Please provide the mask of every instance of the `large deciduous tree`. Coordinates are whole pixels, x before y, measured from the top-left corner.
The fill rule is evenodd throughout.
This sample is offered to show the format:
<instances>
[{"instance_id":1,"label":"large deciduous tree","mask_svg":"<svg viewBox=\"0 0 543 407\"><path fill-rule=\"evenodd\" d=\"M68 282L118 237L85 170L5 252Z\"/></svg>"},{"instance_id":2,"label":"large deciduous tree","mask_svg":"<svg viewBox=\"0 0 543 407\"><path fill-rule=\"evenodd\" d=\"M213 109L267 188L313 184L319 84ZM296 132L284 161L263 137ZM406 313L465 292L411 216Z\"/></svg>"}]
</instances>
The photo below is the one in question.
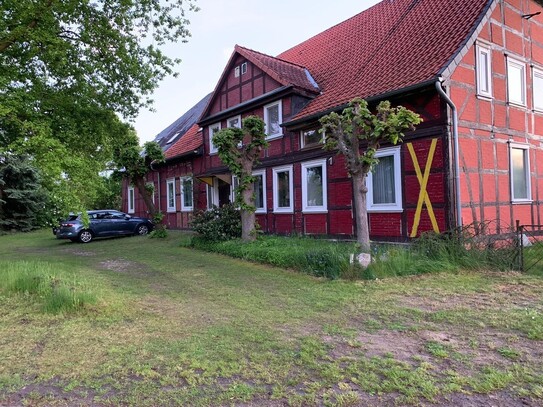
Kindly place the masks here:
<instances>
[{"instance_id":1,"label":"large deciduous tree","mask_svg":"<svg viewBox=\"0 0 543 407\"><path fill-rule=\"evenodd\" d=\"M383 101L378 104L375 115L369 108L365 100L357 98L351 101L348 107L340 114L334 112L321 118L321 131L326 136L325 149L336 150L345 157L346 167L352 179L354 198L357 240L363 252L369 252L370 248L366 193L367 193L366 180L368 174L379 161L374 155L383 143L395 145L403 140L405 131L414 130L414 126L421 122L420 116L412 111L401 106L392 107L389 101Z\"/></svg>"},{"instance_id":2,"label":"large deciduous tree","mask_svg":"<svg viewBox=\"0 0 543 407\"><path fill-rule=\"evenodd\" d=\"M256 235L255 224L256 220L255 213L255 198L254 183L255 179L252 175L254 166L258 163L258 159L263 148L269 146L264 132L265 124L258 116L249 116L242 121L242 128L228 128L218 131L213 137L213 144L217 147L219 156L221 160L240 181L236 189L236 204L240 207L242 226L242 240L247 241L252 241L256 239Z\"/></svg>"},{"instance_id":3,"label":"large deciduous tree","mask_svg":"<svg viewBox=\"0 0 543 407\"><path fill-rule=\"evenodd\" d=\"M112 158L117 143L127 137L131 129L121 121L135 117L141 108L151 104L150 95L164 77L171 74L178 60L170 58L161 50L166 42L185 41L188 36L186 12L195 9L194 0L3 0L0 4L0 154L29 155L40 170L45 184L59 205L84 206L98 183L98 174Z\"/></svg>"}]
</instances>

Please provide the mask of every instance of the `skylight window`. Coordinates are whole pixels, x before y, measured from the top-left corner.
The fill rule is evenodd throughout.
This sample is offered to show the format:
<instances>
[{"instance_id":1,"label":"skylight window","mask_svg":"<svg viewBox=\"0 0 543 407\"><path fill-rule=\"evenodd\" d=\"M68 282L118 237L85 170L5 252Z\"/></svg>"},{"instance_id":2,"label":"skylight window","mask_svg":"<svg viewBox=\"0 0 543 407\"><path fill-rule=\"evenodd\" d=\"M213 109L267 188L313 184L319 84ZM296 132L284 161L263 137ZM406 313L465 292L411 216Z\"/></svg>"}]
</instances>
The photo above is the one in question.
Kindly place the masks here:
<instances>
[{"instance_id":1,"label":"skylight window","mask_svg":"<svg viewBox=\"0 0 543 407\"><path fill-rule=\"evenodd\" d=\"M176 132L167 142L167 144L169 144L173 142L181 133L182 132Z\"/></svg>"}]
</instances>

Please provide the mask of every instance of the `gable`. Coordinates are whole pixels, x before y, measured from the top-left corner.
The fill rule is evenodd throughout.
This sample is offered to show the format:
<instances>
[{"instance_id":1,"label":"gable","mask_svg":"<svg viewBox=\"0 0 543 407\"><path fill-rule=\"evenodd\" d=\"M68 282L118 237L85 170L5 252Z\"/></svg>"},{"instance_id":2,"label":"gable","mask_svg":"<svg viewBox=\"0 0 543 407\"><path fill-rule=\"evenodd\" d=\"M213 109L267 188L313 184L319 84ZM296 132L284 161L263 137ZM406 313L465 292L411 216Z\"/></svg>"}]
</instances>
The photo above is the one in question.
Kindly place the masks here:
<instances>
[{"instance_id":1,"label":"gable","mask_svg":"<svg viewBox=\"0 0 543 407\"><path fill-rule=\"evenodd\" d=\"M205 116L212 116L220 112L257 98L282 87L282 84L278 82L267 74L253 63L241 55L235 54L225 70L221 81L214 92L211 102L206 112Z\"/></svg>"},{"instance_id":2,"label":"gable","mask_svg":"<svg viewBox=\"0 0 543 407\"><path fill-rule=\"evenodd\" d=\"M308 97L313 97L318 94L320 90L318 84L313 78L309 70L303 66L236 45L235 49L218 82L210 102L204 112L201 119L215 115L226 110L232 109L239 105L247 104L279 90L291 89Z\"/></svg>"}]
</instances>

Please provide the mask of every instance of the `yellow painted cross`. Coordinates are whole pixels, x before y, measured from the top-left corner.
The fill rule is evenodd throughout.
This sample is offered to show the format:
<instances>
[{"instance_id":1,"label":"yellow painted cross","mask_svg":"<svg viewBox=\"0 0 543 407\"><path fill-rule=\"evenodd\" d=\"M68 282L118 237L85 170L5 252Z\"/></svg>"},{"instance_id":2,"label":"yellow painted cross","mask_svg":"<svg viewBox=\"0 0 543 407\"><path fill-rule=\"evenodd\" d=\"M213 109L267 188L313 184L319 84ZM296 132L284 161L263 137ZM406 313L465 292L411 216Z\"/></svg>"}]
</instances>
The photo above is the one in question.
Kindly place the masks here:
<instances>
[{"instance_id":1,"label":"yellow painted cross","mask_svg":"<svg viewBox=\"0 0 543 407\"><path fill-rule=\"evenodd\" d=\"M432 139L428 155L424 172L424 176L422 173L419 165L417 156L414 150L412 143L407 143L407 147L411 156L414 166L416 174L420 187L419 197L413 223L413 227L411 232L410 237L416 237L418 231L420 220L423 204L425 204L432 224L433 229L436 233L440 232L429 195L428 196L427 187L428 181L437 143L437 139Z\"/></svg>"}]
</instances>

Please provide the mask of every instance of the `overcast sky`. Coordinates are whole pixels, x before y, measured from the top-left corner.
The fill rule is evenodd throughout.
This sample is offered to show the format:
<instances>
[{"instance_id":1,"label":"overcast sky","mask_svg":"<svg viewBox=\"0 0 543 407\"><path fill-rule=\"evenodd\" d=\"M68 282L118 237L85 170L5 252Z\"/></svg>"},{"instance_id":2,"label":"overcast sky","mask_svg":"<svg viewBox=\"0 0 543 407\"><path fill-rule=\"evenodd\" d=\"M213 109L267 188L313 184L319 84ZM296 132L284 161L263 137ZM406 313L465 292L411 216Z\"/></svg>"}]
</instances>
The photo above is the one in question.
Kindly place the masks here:
<instances>
[{"instance_id":1,"label":"overcast sky","mask_svg":"<svg viewBox=\"0 0 543 407\"><path fill-rule=\"evenodd\" d=\"M179 74L178 78L166 78L153 96L155 112L142 111L134 124L142 144L146 141L153 140L155 136L189 109L214 88L236 44L274 56L326 29L376 4L380 0L341 0L333 1L311 0L275 0L271 1L251 0L198 0L199 12L188 15L192 37L188 39L188 43L169 45L166 52L173 57L178 57L183 60L177 70Z\"/></svg>"}]
</instances>

